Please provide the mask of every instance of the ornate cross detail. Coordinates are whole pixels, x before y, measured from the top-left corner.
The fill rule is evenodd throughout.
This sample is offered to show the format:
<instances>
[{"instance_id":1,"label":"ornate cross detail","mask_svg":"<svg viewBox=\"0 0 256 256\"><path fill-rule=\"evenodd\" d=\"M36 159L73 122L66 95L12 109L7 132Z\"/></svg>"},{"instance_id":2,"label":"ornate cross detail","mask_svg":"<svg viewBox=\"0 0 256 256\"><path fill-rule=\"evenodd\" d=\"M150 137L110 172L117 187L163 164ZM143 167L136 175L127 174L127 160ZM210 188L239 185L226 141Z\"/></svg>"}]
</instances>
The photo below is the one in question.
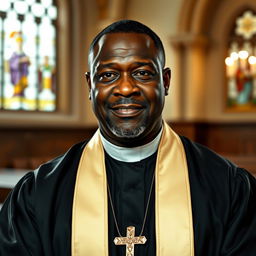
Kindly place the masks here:
<instances>
[{"instance_id":1,"label":"ornate cross detail","mask_svg":"<svg viewBox=\"0 0 256 256\"><path fill-rule=\"evenodd\" d=\"M135 227L131 226L130 226L128 227L127 228L127 236L125 237L115 237L114 241L115 245L126 245L126 256L134 256L134 245L137 244L145 244L147 240L145 236L141 236L135 237Z\"/></svg>"}]
</instances>

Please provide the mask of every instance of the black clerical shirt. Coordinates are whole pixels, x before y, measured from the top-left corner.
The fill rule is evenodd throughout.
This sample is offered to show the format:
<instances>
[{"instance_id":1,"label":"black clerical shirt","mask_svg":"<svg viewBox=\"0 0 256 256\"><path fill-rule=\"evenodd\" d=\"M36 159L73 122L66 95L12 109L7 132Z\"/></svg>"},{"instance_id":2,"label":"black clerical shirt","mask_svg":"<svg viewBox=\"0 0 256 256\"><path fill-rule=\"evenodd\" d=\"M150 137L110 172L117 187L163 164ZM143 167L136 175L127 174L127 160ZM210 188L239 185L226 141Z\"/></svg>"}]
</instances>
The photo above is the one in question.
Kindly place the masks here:
<instances>
[{"instance_id":1,"label":"black clerical shirt","mask_svg":"<svg viewBox=\"0 0 256 256\"><path fill-rule=\"evenodd\" d=\"M105 158L107 177L110 189L118 225L122 236L126 236L126 228L129 226L135 226L135 235L139 236L142 228L146 207L150 192L150 188L156 164L157 152L150 156L138 162L123 162L114 159L105 152ZM142 235L147 237L147 242L143 245L135 245L135 249L134 252L136 256L156 256L155 241L155 186L153 185L145 227ZM116 246L113 241L115 237L119 236L115 224L112 209L108 198L108 210L109 232L109 255L122 256L126 255L125 253L126 245Z\"/></svg>"},{"instance_id":2,"label":"black clerical shirt","mask_svg":"<svg viewBox=\"0 0 256 256\"><path fill-rule=\"evenodd\" d=\"M255 206L256 192L256 180L249 173L217 155L208 149L185 138L181 137L185 149L188 166L193 217L195 256L256 256L256 210ZM79 162L85 143L81 143L74 146L64 155L43 165L35 172L30 172L21 179L7 198L0 212L0 255L25 256L71 256L72 234L72 218L73 196ZM126 163L113 160L106 154L107 173L118 221L122 235L126 235L126 227L133 224L136 228L136 236L140 233L151 181L155 166L156 154L140 162L134 163ZM144 233L148 240L145 245L135 245L135 256L155 256L155 217L154 194L153 192ZM125 256L125 246L115 246L113 242L114 237L118 235L114 224L113 215L109 205L109 256ZM160 249L164 250L170 245L164 244ZM82 241L86 246L87 241ZM93 232L93 230L88 230L84 231Z\"/></svg>"}]
</instances>

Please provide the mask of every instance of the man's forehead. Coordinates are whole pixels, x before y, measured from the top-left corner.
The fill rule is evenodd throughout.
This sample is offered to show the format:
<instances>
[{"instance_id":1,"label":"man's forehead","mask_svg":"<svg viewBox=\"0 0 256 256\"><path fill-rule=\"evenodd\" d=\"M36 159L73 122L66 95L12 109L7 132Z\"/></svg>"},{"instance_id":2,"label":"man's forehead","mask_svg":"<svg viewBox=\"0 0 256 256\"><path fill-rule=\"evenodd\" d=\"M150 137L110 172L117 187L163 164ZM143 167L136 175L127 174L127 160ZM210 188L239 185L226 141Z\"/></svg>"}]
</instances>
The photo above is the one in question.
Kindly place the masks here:
<instances>
[{"instance_id":1,"label":"man's forehead","mask_svg":"<svg viewBox=\"0 0 256 256\"><path fill-rule=\"evenodd\" d=\"M151 37L150 38L147 34L139 33L110 33L102 36L98 42L98 47L101 49L105 47L109 47L113 46L115 48L138 48L142 47L151 48L149 47L155 48L155 46L154 42Z\"/></svg>"},{"instance_id":2,"label":"man's forehead","mask_svg":"<svg viewBox=\"0 0 256 256\"><path fill-rule=\"evenodd\" d=\"M151 58L158 58L158 51L153 40L149 36L145 34L135 33L109 33L102 36L90 54L90 61L91 63L96 60L103 59L107 59L113 57L125 57L134 55L146 57Z\"/></svg>"}]
</instances>

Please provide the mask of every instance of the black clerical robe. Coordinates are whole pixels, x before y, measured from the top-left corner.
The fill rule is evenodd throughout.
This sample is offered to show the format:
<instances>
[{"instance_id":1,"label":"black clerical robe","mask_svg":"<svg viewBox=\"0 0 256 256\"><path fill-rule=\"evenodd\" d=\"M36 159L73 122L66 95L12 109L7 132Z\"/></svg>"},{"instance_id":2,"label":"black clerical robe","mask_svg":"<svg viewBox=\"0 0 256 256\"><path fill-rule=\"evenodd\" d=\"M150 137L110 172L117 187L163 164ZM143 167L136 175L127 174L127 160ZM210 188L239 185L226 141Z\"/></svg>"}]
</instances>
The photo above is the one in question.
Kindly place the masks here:
<instances>
[{"instance_id":1,"label":"black clerical robe","mask_svg":"<svg viewBox=\"0 0 256 256\"><path fill-rule=\"evenodd\" d=\"M193 219L195 255L200 256L204 255L211 256L256 256L256 181L250 174L214 153L208 149L185 138L180 137L185 149L189 172ZM9 195L0 213L0 256L14 255L25 256L31 255L36 256L46 255L51 256L71 256L71 229L73 196L76 179L76 174L82 151L86 143L80 143L71 148L66 154L41 166L39 169L24 176ZM121 232L125 233L126 225L133 225L137 228L136 235L140 232L146 202L148 198L150 181L153 175L156 154L143 161L130 164L119 162L106 155L106 163L107 175ZM144 245L135 246L135 256L155 255L154 193L153 192L146 222L145 234L149 241ZM125 255L123 246L117 249L112 242L113 237L117 235L110 206L108 210L109 226L109 256ZM123 176L130 171L129 175Z\"/></svg>"}]
</instances>

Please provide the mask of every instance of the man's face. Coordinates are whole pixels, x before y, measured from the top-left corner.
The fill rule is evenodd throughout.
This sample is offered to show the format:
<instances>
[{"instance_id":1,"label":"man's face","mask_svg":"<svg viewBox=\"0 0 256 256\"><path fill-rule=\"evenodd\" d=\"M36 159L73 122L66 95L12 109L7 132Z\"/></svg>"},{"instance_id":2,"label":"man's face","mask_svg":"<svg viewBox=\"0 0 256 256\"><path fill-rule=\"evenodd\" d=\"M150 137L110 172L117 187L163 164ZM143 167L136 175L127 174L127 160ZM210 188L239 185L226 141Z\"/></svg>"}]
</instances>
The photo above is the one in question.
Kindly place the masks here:
<instances>
[{"instance_id":1,"label":"man's face","mask_svg":"<svg viewBox=\"0 0 256 256\"><path fill-rule=\"evenodd\" d=\"M157 134L161 128L162 122L162 111L164 104L164 98L168 91L170 76L170 69L163 70L163 64L162 55L157 49L152 39L148 36L144 34L134 33L112 33L103 36L90 54L90 74L86 74L90 90L90 95L94 112L98 120L101 131L104 137L114 144L121 146L135 146L142 145L151 141Z\"/></svg>"}]
</instances>

